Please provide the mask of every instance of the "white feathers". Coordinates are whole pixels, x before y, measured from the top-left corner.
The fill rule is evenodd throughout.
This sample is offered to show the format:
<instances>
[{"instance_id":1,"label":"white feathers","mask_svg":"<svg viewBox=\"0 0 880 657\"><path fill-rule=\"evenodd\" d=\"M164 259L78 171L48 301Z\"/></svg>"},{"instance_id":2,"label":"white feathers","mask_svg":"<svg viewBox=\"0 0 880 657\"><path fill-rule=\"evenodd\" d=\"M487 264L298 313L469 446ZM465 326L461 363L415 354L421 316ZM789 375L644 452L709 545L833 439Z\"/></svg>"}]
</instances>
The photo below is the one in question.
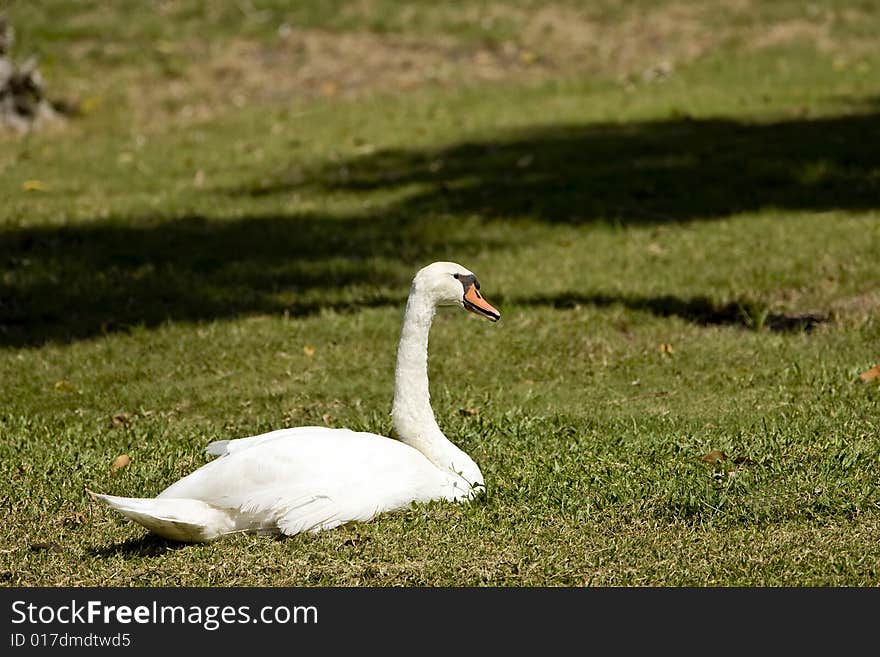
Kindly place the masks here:
<instances>
[{"instance_id":1,"label":"white feathers","mask_svg":"<svg viewBox=\"0 0 880 657\"><path fill-rule=\"evenodd\" d=\"M407 506L413 501L426 501L451 488L447 483L448 476L437 469L416 450L398 441L372 434L319 427L306 427L279 431L229 442L226 453L177 482L161 493L157 499L200 499L215 508L234 510L230 515L234 531L275 530L288 534L325 529L354 520L369 520L377 513Z\"/></svg>"},{"instance_id":2,"label":"white feathers","mask_svg":"<svg viewBox=\"0 0 880 657\"><path fill-rule=\"evenodd\" d=\"M309 431L323 431L332 432L338 430L325 427L315 426L305 426L294 428L282 429L255 436L238 439L215 441L211 442L205 449L205 453L209 455L218 456L236 452L264 443L269 440L273 440L277 438L295 436L296 432Z\"/></svg>"},{"instance_id":3,"label":"white feathers","mask_svg":"<svg viewBox=\"0 0 880 657\"><path fill-rule=\"evenodd\" d=\"M103 501L129 519L139 523L158 535L174 540L185 542L200 542L213 540L233 530L234 524L228 511L215 508L201 500L191 499L164 500L157 498L130 498L92 493L92 497Z\"/></svg>"}]
</instances>

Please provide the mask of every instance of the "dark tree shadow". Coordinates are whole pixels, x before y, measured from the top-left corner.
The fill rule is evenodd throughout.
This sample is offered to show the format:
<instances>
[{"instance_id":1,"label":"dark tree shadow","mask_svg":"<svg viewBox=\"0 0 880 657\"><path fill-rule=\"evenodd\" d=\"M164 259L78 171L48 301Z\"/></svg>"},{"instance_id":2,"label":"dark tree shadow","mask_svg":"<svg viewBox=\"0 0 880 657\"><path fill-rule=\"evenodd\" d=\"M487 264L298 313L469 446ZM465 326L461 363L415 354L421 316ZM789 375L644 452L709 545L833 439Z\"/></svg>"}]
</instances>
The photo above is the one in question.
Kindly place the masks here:
<instances>
[{"instance_id":1,"label":"dark tree shadow","mask_svg":"<svg viewBox=\"0 0 880 657\"><path fill-rule=\"evenodd\" d=\"M540 222L581 224L598 220L643 225L710 219L771 207L804 211L875 209L880 201L880 113L760 123L680 118L665 121L541 126L435 150L388 150L281 176L269 184L258 183L229 191L233 195L285 194L296 188L366 193L412 185L415 192L369 213L349 216L289 215L246 217L234 220L187 216L171 220L103 220L70 227L0 228L0 346L29 346L86 338L139 325L154 326L168 320L200 321L256 313L310 314L328 308L345 311L372 305L403 304L413 270L434 259L465 259L485 249L496 250L518 246L522 239L516 230L496 231L497 241L475 240L461 222L523 218ZM702 300L628 300L647 309L704 322L736 323L734 308L701 308ZM786 319L768 316L769 325L785 326Z\"/></svg>"},{"instance_id":2,"label":"dark tree shadow","mask_svg":"<svg viewBox=\"0 0 880 657\"><path fill-rule=\"evenodd\" d=\"M403 305L414 270L432 259L447 259L452 252L464 258L481 247L439 220L424 218L417 221L393 215L380 217L254 216L232 221L189 216L165 222L138 221L127 223L111 220L70 227L40 227L0 231L0 262L5 265L6 277L0 279L0 345L27 346L53 341L68 341L141 326L153 327L167 320L197 321L256 313L285 313L298 317L331 308L343 312L368 306ZM363 286L355 295L343 293L354 286Z\"/></svg>"},{"instance_id":3,"label":"dark tree shadow","mask_svg":"<svg viewBox=\"0 0 880 657\"><path fill-rule=\"evenodd\" d=\"M828 316L822 313L785 313L773 312L764 304L745 298L723 304L701 296L685 299L671 295L648 297L636 295L624 295L564 293L559 295L536 296L519 299L513 297L510 302L527 306L546 306L565 309L584 305L602 307L621 305L632 310L649 312L660 317L677 317L701 326L735 326L757 330L765 329L774 332L810 332L820 324L828 321Z\"/></svg>"},{"instance_id":4,"label":"dark tree shadow","mask_svg":"<svg viewBox=\"0 0 880 657\"><path fill-rule=\"evenodd\" d=\"M93 548L88 552L92 557L105 558L120 555L124 557L157 557L169 551L187 548L188 544L168 540L152 534L147 534L140 538L128 540L106 546Z\"/></svg>"},{"instance_id":5,"label":"dark tree shadow","mask_svg":"<svg viewBox=\"0 0 880 657\"><path fill-rule=\"evenodd\" d=\"M880 207L880 149L871 145L880 143L880 113L820 118L801 118L770 123L749 123L720 119L681 119L636 123L613 123L538 126L488 140L462 143L438 150L386 150L329 166L313 175L310 181L328 188L367 191L417 184L423 189L392 209L403 214L433 212L500 218L523 217L552 222L583 223L602 219L627 224L649 224L715 218L768 208L816 211L836 209L863 210ZM291 187L282 181L260 187L260 193L286 192Z\"/></svg>"}]
</instances>

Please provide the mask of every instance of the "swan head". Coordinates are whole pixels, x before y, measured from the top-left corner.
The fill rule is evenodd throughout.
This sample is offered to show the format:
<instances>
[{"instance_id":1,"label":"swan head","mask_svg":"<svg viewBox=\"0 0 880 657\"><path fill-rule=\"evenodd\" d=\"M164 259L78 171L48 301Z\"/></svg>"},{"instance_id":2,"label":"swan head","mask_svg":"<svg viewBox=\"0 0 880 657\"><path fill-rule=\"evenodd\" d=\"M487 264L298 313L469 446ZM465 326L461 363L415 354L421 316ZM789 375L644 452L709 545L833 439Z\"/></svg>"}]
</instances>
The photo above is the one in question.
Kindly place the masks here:
<instances>
[{"instance_id":1,"label":"swan head","mask_svg":"<svg viewBox=\"0 0 880 657\"><path fill-rule=\"evenodd\" d=\"M473 272L456 263L450 262L435 262L419 270L413 281L413 288L429 295L436 305L456 305L494 322L500 320L500 312L485 300L480 293L480 284Z\"/></svg>"}]
</instances>

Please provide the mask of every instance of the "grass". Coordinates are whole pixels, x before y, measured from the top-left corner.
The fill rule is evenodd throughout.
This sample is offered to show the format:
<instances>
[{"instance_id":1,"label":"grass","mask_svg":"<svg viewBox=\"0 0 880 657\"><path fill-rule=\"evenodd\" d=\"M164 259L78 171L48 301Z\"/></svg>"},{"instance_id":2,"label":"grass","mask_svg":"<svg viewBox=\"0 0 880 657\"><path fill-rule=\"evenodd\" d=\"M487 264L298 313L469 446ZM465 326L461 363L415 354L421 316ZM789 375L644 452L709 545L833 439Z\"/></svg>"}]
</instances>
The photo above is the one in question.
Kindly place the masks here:
<instances>
[{"instance_id":1,"label":"grass","mask_svg":"<svg viewBox=\"0 0 880 657\"><path fill-rule=\"evenodd\" d=\"M622 64L585 56L589 67L509 67L490 84L473 74L481 48L503 53L506 41L549 62L554 52L528 40L524 25L534 5L482 3L466 21L429 2L395 14L388 2L358 3L337 11L327 3L256 3L238 19L188 0L164 5L170 19L102 11L101 3L14 2L7 7L19 34L19 50L46 58L48 85L80 106L81 115L28 136L0 136L0 501L4 514L0 577L5 585L467 585L876 586L880 578L877 412L880 390L857 377L879 360L876 278L880 184L877 53L866 46L880 19L872 3L826 3L817 15L795 3L719 3L697 15L689 3L662 4L652 16L714 34L719 6L734 13L723 32L690 55L645 43ZM483 467L489 494L473 505L428 504L322 534L284 539L239 536L213 544L182 547L153 538L88 500L84 488L125 495L152 495L205 461L205 444L286 426L317 423L388 433L395 344L409 280L418 266L449 258L474 270L504 319L496 326L450 310L440 314L430 337L432 399L441 427ZM306 34L355 35L375 53L400 39L439 39L458 72L401 90L380 82L281 98L263 94L200 105L197 90L210 87L221 98L229 86L205 82L212 54L242 40L274 52L280 22ZM550 7L619 35L639 12L610 3ZM241 89L264 88L265 72L246 65ZM109 465L122 452L131 456L130 467L113 473Z\"/></svg>"}]
</instances>

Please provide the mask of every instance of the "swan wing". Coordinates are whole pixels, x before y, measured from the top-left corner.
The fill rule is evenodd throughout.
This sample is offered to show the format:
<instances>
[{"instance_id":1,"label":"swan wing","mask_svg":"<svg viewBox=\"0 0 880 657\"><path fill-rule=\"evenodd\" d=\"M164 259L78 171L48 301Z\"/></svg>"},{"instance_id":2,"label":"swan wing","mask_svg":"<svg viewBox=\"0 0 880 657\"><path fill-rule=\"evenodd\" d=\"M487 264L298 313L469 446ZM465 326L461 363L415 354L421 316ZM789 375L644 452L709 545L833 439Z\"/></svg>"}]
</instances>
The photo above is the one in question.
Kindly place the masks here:
<instances>
[{"instance_id":1,"label":"swan wing","mask_svg":"<svg viewBox=\"0 0 880 657\"><path fill-rule=\"evenodd\" d=\"M318 492L301 487L279 487L281 488L251 492L240 497L231 496L224 500L226 506L233 508L244 518L252 520L251 526L272 527L287 535L332 528L344 523L357 520L366 521L375 516L381 509L362 496L354 496L343 490Z\"/></svg>"},{"instance_id":2,"label":"swan wing","mask_svg":"<svg viewBox=\"0 0 880 657\"><path fill-rule=\"evenodd\" d=\"M346 429L336 429L318 426L306 426L302 427L290 428L277 430L254 436L237 439L214 441L208 444L205 450L206 454L214 456L221 456L253 447L269 441L285 438L291 438L308 433L313 435L321 432L350 431Z\"/></svg>"},{"instance_id":3,"label":"swan wing","mask_svg":"<svg viewBox=\"0 0 880 657\"><path fill-rule=\"evenodd\" d=\"M368 520L380 512L403 508L414 502L444 497L448 478L418 451L402 442L374 434L322 427L301 427L228 442L222 456L208 463L163 491L158 497L196 499L236 514L241 528L275 528L287 534L331 528L353 520Z\"/></svg>"}]
</instances>

